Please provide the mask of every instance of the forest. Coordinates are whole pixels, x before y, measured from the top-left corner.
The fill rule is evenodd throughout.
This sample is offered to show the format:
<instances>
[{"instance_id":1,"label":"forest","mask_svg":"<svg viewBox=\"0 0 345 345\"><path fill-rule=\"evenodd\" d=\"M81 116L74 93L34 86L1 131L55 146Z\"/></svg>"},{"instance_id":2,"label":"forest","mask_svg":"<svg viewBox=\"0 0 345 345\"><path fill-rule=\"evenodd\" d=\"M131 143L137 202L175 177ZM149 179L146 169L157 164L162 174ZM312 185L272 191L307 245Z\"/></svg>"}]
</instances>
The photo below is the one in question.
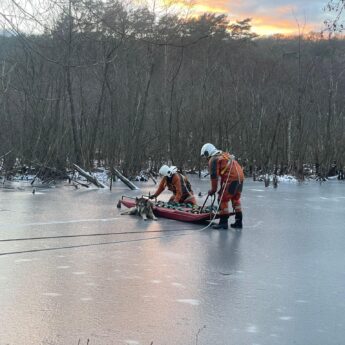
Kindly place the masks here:
<instances>
[{"instance_id":1,"label":"forest","mask_svg":"<svg viewBox=\"0 0 345 345\"><path fill-rule=\"evenodd\" d=\"M144 6L135 6L116 1L84 0L68 0L59 2L51 1L45 17L37 17L14 1L9 2L16 13L12 18L0 11L1 22L5 28L0 37L0 174L9 176L19 169L46 169L62 172L77 164L89 170L98 165L118 169L126 176L134 175L145 168L156 172L161 164L173 164L184 170L201 170L206 164L199 156L201 146L208 141L236 156L249 175L253 170L269 171L278 170L301 175L308 164L326 172L332 163L342 168L345 163L345 41L338 37L323 37L318 33L304 33L301 27L298 35L289 37L280 35L260 37L252 31L250 17L234 22L227 16L206 13L197 17L180 16L172 11L157 11Z\"/></svg>"}]
</instances>

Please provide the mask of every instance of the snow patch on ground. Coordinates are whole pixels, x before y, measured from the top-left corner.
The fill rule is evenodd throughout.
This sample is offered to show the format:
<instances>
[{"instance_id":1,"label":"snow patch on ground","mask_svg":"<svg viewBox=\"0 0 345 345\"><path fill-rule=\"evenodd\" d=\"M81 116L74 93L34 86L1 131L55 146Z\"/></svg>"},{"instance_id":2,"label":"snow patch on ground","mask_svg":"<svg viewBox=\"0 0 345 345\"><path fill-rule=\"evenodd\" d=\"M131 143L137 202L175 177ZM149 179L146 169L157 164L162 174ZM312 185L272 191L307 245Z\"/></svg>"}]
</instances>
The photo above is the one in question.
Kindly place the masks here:
<instances>
[{"instance_id":1,"label":"snow patch on ground","mask_svg":"<svg viewBox=\"0 0 345 345\"><path fill-rule=\"evenodd\" d=\"M281 176L277 176L278 178L278 182L289 182L296 183L299 181L296 178L290 175L283 175ZM270 178L271 182L273 179L273 175L271 175Z\"/></svg>"},{"instance_id":2,"label":"snow patch on ground","mask_svg":"<svg viewBox=\"0 0 345 345\"><path fill-rule=\"evenodd\" d=\"M139 345L140 343L138 341L132 340L125 340L126 344L127 345Z\"/></svg>"},{"instance_id":3,"label":"snow patch on ground","mask_svg":"<svg viewBox=\"0 0 345 345\"><path fill-rule=\"evenodd\" d=\"M255 325L250 325L246 328L246 332L249 333L257 333L258 331L258 327Z\"/></svg>"},{"instance_id":4,"label":"snow patch on ground","mask_svg":"<svg viewBox=\"0 0 345 345\"><path fill-rule=\"evenodd\" d=\"M189 305L198 306L200 303L200 301L195 299L177 299L176 301L180 303L191 304Z\"/></svg>"},{"instance_id":5,"label":"snow patch on ground","mask_svg":"<svg viewBox=\"0 0 345 345\"><path fill-rule=\"evenodd\" d=\"M281 320L286 321L293 319L292 318L291 316L282 316L278 318Z\"/></svg>"},{"instance_id":6,"label":"snow patch on ground","mask_svg":"<svg viewBox=\"0 0 345 345\"><path fill-rule=\"evenodd\" d=\"M161 282L161 280L151 280L151 283L156 284L160 284Z\"/></svg>"},{"instance_id":7,"label":"snow patch on ground","mask_svg":"<svg viewBox=\"0 0 345 345\"><path fill-rule=\"evenodd\" d=\"M296 300L296 303L304 303L302 304L307 303L309 302L305 300Z\"/></svg>"},{"instance_id":8,"label":"snow patch on ground","mask_svg":"<svg viewBox=\"0 0 345 345\"><path fill-rule=\"evenodd\" d=\"M52 292L46 292L48 293L43 293L44 296L55 297L61 296L61 294Z\"/></svg>"},{"instance_id":9,"label":"snow patch on ground","mask_svg":"<svg viewBox=\"0 0 345 345\"><path fill-rule=\"evenodd\" d=\"M175 282L174 282L170 285L172 285L179 288L185 288L185 286L183 284Z\"/></svg>"}]
</instances>

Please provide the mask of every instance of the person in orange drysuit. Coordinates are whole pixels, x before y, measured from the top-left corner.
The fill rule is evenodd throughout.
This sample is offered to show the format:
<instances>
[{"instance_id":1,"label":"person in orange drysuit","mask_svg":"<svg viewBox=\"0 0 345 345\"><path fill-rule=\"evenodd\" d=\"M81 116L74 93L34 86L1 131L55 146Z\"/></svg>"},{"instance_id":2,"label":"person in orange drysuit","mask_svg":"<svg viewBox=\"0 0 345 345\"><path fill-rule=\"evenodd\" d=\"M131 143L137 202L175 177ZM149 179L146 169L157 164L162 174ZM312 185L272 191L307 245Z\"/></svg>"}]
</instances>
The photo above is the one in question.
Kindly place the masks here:
<instances>
[{"instance_id":1,"label":"person in orange drysuit","mask_svg":"<svg viewBox=\"0 0 345 345\"><path fill-rule=\"evenodd\" d=\"M220 178L220 188L218 193L219 195L218 199L220 204L220 215L219 224L212 226L216 229L228 229L228 223L229 213L228 204L230 200L232 203L232 207L235 212L235 223L231 224L232 228L242 229L242 218L243 218L240 199L243 186L244 177L243 170L239 163L229 153L218 150L213 144L207 143L201 148L201 156L207 157L208 161L209 170L211 181L211 188L208 193L210 195L214 195L217 190L219 176Z\"/></svg>"},{"instance_id":2,"label":"person in orange drysuit","mask_svg":"<svg viewBox=\"0 0 345 345\"><path fill-rule=\"evenodd\" d=\"M159 172L163 177L160 183L158 188L154 194L150 196L151 199L157 197L164 191L166 187L173 192L173 194L170 199L169 202L185 203L188 204L196 205L196 200L193 194L190 183L187 178L187 177L177 171L177 168L174 166L170 166L164 165L160 168Z\"/></svg>"}]
</instances>

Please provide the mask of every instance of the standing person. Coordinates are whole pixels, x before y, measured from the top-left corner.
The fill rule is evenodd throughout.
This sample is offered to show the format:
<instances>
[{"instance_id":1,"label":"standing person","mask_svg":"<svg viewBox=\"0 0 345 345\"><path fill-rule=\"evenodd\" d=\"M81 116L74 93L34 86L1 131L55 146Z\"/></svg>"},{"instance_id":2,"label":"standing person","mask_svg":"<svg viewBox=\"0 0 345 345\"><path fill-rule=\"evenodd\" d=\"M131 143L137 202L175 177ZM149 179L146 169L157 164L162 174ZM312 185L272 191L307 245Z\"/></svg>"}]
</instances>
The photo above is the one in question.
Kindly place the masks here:
<instances>
[{"instance_id":1,"label":"standing person","mask_svg":"<svg viewBox=\"0 0 345 345\"><path fill-rule=\"evenodd\" d=\"M220 188L218 193L219 195L218 199L220 204L220 217L219 224L212 226L216 229L228 229L228 222L229 214L228 204L231 199L233 209L235 212L235 223L231 224L231 228L241 229L243 225L242 222L242 212L240 199L243 185L244 177L243 170L239 163L235 160L233 156L226 152L219 151L213 144L207 143L201 147L201 156L206 157L208 161L209 170L211 181L211 188L208 193L210 195L214 195L217 190L219 176L220 178Z\"/></svg>"},{"instance_id":2,"label":"standing person","mask_svg":"<svg viewBox=\"0 0 345 345\"><path fill-rule=\"evenodd\" d=\"M159 169L159 174L163 176L158 188L154 194L149 197L151 198L155 198L159 196L166 188L174 193L173 194L168 202L188 203L196 206L196 200L191 189L191 185L186 176L179 172L176 166L170 166L164 165Z\"/></svg>"}]
</instances>

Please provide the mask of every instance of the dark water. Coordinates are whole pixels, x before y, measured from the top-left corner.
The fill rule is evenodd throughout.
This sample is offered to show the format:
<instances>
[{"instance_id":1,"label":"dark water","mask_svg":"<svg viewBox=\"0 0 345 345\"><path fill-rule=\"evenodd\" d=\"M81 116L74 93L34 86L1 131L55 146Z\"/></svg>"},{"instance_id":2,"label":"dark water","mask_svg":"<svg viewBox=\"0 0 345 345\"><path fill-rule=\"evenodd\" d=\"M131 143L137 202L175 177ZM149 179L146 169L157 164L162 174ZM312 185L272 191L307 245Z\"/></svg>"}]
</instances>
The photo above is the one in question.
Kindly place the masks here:
<instances>
[{"instance_id":1,"label":"dark water","mask_svg":"<svg viewBox=\"0 0 345 345\"><path fill-rule=\"evenodd\" d=\"M242 232L209 230L199 231L202 227L163 219L145 222L136 217L120 216L115 204L121 194L133 195L155 190L154 185L142 183L143 190L131 193L118 182L113 190L77 190L64 186L48 190L38 190L34 196L29 189L6 191L0 189L0 344L88 344L115 344L220 345L269 345L274 344L323 345L344 344L345 328L345 183L334 181L321 184L314 182L305 184L281 183L277 189L264 188L263 184L246 181L243 197L244 225ZM192 182L195 192L208 190L208 180L197 181Z\"/></svg>"}]
</instances>

